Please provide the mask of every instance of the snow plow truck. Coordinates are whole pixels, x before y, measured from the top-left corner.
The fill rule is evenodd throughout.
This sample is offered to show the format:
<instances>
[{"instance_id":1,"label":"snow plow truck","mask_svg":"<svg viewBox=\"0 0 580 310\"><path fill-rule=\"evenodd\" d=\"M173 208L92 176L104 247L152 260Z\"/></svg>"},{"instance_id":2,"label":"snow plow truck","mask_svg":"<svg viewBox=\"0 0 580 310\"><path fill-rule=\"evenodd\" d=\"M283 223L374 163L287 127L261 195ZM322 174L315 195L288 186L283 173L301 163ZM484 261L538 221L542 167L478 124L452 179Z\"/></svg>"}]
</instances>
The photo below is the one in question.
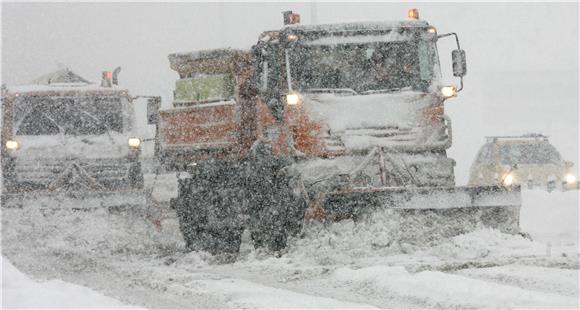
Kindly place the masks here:
<instances>
[{"instance_id":1,"label":"snow plow truck","mask_svg":"<svg viewBox=\"0 0 580 310\"><path fill-rule=\"evenodd\" d=\"M29 205L52 208L90 209L105 207L110 208L143 206L145 202L143 195L143 177L140 160L140 139L135 135L134 126L133 100L127 90L116 85L120 67L113 71L105 71L100 85L89 82L68 69L62 69L39 78L27 85L2 87L2 124L1 147L2 187L2 207L25 207Z\"/></svg>"},{"instance_id":2,"label":"snow plow truck","mask_svg":"<svg viewBox=\"0 0 580 310\"><path fill-rule=\"evenodd\" d=\"M178 215L181 230L188 249L206 251L214 254L239 252L243 230L248 229L255 246L278 252L286 246L288 238L299 233L307 220L338 221L346 219L360 220L378 210L390 209L404 216L426 216L434 226L441 220L464 223L467 230L483 225L511 233L519 233L520 188L516 186L454 186L454 159L447 157L446 151L452 144L451 120L444 114L444 102L462 90L466 69L465 52L461 50L455 33L439 35L434 27L419 19L417 10L410 10L408 20L392 22L299 25L299 15L284 11L284 27L280 30L264 32L249 52L226 49L168 55L172 67L181 78L176 82L174 108L159 111L153 119L157 122L157 155L166 167L180 171L178 194L170 203ZM452 53L454 75L461 80L460 87L442 85L437 46L438 39L454 36L458 47ZM466 230L452 230L457 235Z\"/></svg>"}]
</instances>

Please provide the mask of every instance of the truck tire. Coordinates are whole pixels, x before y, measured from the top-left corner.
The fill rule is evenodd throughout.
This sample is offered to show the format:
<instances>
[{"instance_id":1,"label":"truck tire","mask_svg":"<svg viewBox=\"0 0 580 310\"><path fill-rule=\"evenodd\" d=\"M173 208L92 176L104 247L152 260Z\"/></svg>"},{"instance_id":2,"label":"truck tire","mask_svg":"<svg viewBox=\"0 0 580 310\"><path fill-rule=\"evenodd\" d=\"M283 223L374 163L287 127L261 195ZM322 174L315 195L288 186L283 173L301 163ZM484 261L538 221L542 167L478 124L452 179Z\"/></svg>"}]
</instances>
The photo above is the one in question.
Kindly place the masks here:
<instances>
[{"instance_id":1,"label":"truck tire","mask_svg":"<svg viewBox=\"0 0 580 310\"><path fill-rule=\"evenodd\" d=\"M297 235L301 230L307 205L307 202L300 176L295 174L288 173L287 162L263 152L258 152L249 163L246 182L249 202L248 209L250 234L256 248L264 247L271 251L279 251L286 248L288 237Z\"/></svg>"},{"instance_id":2,"label":"truck tire","mask_svg":"<svg viewBox=\"0 0 580 310\"><path fill-rule=\"evenodd\" d=\"M205 251L215 255L226 253L238 253L241 243L241 237L243 230L243 216L244 210L243 189L240 185L237 166L231 164L214 163L192 168L192 178L179 179L179 186L178 197L173 202L179 221L181 231L188 251Z\"/></svg>"}]
</instances>

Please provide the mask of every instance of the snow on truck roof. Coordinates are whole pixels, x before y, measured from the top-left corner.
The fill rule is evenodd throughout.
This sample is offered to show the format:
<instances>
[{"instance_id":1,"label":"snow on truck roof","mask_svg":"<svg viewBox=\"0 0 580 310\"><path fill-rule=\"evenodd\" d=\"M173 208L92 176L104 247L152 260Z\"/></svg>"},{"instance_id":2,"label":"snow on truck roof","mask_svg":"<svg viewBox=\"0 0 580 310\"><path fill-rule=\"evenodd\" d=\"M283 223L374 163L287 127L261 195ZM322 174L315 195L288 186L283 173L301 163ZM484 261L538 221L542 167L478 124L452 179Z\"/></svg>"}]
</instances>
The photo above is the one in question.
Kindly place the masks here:
<instances>
[{"instance_id":1,"label":"snow on truck roof","mask_svg":"<svg viewBox=\"0 0 580 310\"><path fill-rule=\"evenodd\" d=\"M67 68L65 68L42 76L34 80L30 84L6 86L6 90L8 94L17 95L23 94L26 95L54 95L67 94L65 95L76 94L86 92L104 94L111 94L127 93L127 89L113 85L110 87L106 87L90 82L71 71Z\"/></svg>"},{"instance_id":2,"label":"snow on truck roof","mask_svg":"<svg viewBox=\"0 0 580 310\"><path fill-rule=\"evenodd\" d=\"M221 74L231 72L233 63L243 59L248 59L250 54L249 51L227 48L222 49L202 50L196 51L170 54L168 57L170 62L170 68L178 72L181 78L185 78L197 73L210 74Z\"/></svg>"},{"instance_id":3,"label":"snow on truck roof","mask_svg":"<svg viewBox=\"0 0 580 310\"><path fill-rule=\"evenodd\" d=\"M538 134L533 133L529 134L525 134L520 136L486 136L487 143L504 142L514 142L523 141L521 142L528 141L526 142L533 141L548 141L549 137L542 134Z\"/></svg>"},{"instance_id":4,"label":"snow on truck roof","mask_svg":"<svg viewBox=\"0 0 580 310\"><path fill-rule=\"evenodd\" d=\"M358 31L374 31L387 30L399 28L415 28L428 27L429 25L427 21L423 20L404 20L400 21L388 21L366 22L356 22L342 23L324 24L310 25L294 24L285 26L285 29L294 29L299 31L312 32L324 31L329 32Z\"/></svg>"}]
</instances>

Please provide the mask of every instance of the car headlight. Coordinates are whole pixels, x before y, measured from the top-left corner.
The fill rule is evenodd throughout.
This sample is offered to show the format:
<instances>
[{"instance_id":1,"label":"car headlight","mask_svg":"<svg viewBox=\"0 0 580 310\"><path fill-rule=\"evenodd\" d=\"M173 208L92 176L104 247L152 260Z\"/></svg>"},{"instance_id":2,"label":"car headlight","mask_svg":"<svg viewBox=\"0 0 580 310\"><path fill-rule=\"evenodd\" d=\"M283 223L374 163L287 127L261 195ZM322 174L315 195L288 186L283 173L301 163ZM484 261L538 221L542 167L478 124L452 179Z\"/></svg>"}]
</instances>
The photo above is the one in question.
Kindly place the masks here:
<instances>
[{"instance_id":1,"label":"car headlight","mask_svg":"<svg viewBox=\"0 0 580 310\"><path fill-rule=\"evenodd\" d=\"M514 181L514 176L510 173L505 176L502 182L504 186L509 186L513 185Z\"/></svg>"},{"instance_id":2,"label":"car headlight","mask_svg":"<svg viewBox=\"0 0 580 310\"><path fill-rule=\"evenodd\" d=\"M286 99L286 103L289 105L297 105L300 101L299 95L295 93L289 93L291 94L287 94Z\"/></svg>"},{"instance_id":3,"label":"car headlight","mask_svg":"<svg viewBox=\"0 0 580 310\"><path fill-rule=\"evenodd\" d=\"M133 137L128 139L128 143L129 147L136 148L140 147L141 141L139 138L135 138Z\"/></svg>"},{"instance_id":4,"label":"car headlight","mask_svg":"<svg viewBox=\"0 0 580 310\"><path fill-rule=\"evenodd\" d=\"M567 184L568 183L575 183L576 181L576 176L574 174L570 173L568 174L567 174L565 178Z\"/></svg>"},{"instance_id":5,"label":"car headlight","mask_svg":"<svg viewBox=\"0 0 580 310\"><path fill-rule=\"evenodd\" d=\"M445 98L449 98L454 97L457 95L457 90L456 86L442 86L440 90L441 95Z\"/></svg>"},{"instance_id":6,"label":"car headlight","mask_svg":"<svg viewBox=\"0 0 580 310\"><path fill-rule=\"evenodd\" d=\"M19 145L20 144L16 141L12 140L7 140L5 144L6 148L10 150L13 150L18 149Z\"/></svg>"}]
</instances>

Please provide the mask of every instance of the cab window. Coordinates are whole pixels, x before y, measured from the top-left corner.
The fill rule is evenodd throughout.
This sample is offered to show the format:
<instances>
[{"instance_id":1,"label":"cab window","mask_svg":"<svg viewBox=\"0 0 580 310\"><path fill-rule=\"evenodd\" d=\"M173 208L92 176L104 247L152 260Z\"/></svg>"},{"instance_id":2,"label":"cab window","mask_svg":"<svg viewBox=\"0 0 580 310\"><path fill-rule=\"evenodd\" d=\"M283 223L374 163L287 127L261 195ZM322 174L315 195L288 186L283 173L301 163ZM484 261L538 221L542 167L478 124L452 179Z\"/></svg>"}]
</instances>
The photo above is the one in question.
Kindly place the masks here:
<instances>
[{"instance_id":1,"label":"cab window","mask_svg":"<svg viewBox=\"0 0 580 310\"><path fill-rule=\"evenodd\" d=\"M491 164L493 160L493 158L492 154L493 148L491 144L485 144L479 151L476 159L478 163L483 164Z\"/></svg>"},{"instance_id":2,"label":"cab window","mask_svg":"<svg viewBox=\"0 0 580 310\"><path fill-rule=\"evenodd\" d=\"M560 155L553 145L547 143L522 143L516 144L502 145L499 150L500 158L502 164L559 164L562 160Z\"/></svg>"}]
</instances>

